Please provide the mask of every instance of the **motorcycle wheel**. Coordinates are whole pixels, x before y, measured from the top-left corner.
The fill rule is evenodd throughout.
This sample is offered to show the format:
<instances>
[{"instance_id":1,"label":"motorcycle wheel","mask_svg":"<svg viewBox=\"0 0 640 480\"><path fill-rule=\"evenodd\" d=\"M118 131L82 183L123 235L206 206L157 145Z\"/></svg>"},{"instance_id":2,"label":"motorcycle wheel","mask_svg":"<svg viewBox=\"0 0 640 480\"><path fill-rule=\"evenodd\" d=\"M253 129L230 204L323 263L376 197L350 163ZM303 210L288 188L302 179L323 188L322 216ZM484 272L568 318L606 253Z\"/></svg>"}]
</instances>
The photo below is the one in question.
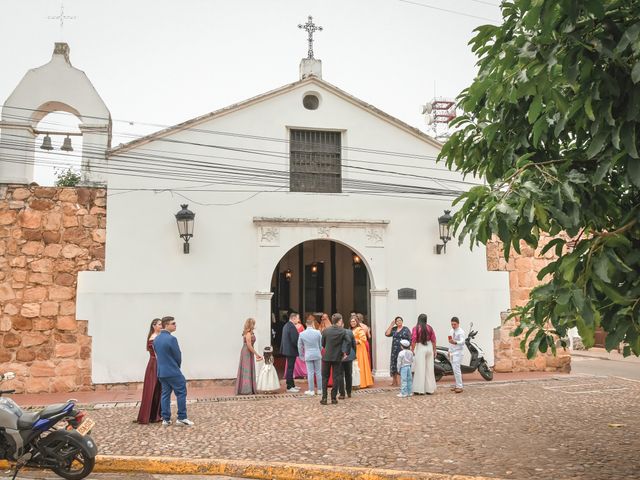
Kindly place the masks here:
<instances>
[{"instance_id":1,"label":"motorcycle wheel","mask_svg":"<svg viewBox=\"0 0 640 480\"><path fill-rule=\"evenodd\" d=\"M66 448L61 449L58 453L64 457L61 461L61 466L51 469L55 474L67 480L81 480L88 476L92 471L95 465L95 458L89 458L82 449L76 446L67 444Z\"/></svg>"},{"instance_id":2,"label":"motorcycle wheel","mask_svg":"<svg viewBox=\"0 0 640 480\"><path fill-rule=\"evenodd\" d=\"M478 367L478 370L480 374L485 380L490 381L493 379L493 372L486 362L482 362Z\"/></svg>"}]
</instances>

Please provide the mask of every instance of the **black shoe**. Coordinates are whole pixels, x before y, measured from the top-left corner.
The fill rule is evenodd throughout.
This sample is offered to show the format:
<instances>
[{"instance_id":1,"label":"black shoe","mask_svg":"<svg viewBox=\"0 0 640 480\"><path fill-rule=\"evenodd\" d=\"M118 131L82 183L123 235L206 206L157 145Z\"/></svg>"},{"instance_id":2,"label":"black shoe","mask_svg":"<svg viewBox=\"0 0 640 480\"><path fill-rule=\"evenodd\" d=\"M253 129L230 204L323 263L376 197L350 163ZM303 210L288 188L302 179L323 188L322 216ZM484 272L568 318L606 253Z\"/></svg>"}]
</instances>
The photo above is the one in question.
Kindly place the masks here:
<instances>
[{"instance_id":1,"label":"black shoe","mask_svg":"<svg viewBox=\"0 0 640 480\"><path fill-rule=\"evenodd\" d=\"M346 398L345 395L342 394L338 396L338 399L343 400Z\"/></svg>"},{"instance_id":2,"label":"black shoe","mask_svg":"<svg viewBox=\"0 0 640 480\"><path fill-rule=\"evenodd\" d=\"M331 404L336 405L334 404L338 404L338 400L336 399L332 399L331 402Z\"/></svg>"},{"instance_id":3,"label":"black shoe","mask_svg":"<svg viewBox=\"0 0 640 480\"><path fill-rule=\"evenodd\" d=\"M348 393L347 396L349 398L353 397L352 396L351 393Z\"/></svg>"},{"instance_id":4,"label":"black shoe","mask_svg":"<svg viewBox=\"0 0 640 480\"><path fill-rule=\"evenodd\" d=\"M327 400L328 399L324 398L320 400L320 404L325 405L327 405Z\"/></svg>"}]
</instances>

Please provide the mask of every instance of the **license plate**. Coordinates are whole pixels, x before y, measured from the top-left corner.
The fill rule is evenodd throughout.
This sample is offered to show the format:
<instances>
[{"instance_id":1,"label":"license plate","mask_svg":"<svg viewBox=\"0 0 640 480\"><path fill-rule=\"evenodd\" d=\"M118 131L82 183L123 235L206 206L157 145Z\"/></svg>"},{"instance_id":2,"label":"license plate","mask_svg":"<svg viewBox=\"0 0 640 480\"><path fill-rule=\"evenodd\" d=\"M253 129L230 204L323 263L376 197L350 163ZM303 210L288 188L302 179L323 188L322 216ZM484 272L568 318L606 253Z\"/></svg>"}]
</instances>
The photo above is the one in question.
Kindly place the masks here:
<instances>
[{"instance_id":1,"label":"license plate","mask_svg":"<svg viewBox=\"0 0 640 480\"><path fill-rule=\"evenodd\" d=\"M85 418L82 423L78 426L77 431L79 433L84 436L85 435L89 433L95 425L95 421L90 418L86 417Z\"/></svg>"}]
</instances>

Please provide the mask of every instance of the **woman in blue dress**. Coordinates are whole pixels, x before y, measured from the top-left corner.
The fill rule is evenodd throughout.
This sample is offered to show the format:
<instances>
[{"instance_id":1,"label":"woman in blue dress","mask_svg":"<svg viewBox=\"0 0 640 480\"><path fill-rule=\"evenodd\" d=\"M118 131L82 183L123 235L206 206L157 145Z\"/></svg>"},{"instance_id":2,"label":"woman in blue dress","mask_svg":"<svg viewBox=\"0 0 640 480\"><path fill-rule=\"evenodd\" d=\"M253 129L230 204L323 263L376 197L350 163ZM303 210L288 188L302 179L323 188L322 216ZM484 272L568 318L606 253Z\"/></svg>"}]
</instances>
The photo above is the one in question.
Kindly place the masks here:
<instances>
[{"instance_id":1,"label":"woman in blue dress","mask_svg":"<svg viewBox=\"0 0 640 480\"><path fill-rule=\"evenodd\" d=\"M403 326L403 318L397 315L385 332L386 337L392 337L392 345L390 363L390 372L392 379L391 386L399 386L399 373L397 370L397 359L398 355L401 350L401 340L405 339L409 341L411 340L411 331L405 326Z\"/></svg>"}]
</instances>

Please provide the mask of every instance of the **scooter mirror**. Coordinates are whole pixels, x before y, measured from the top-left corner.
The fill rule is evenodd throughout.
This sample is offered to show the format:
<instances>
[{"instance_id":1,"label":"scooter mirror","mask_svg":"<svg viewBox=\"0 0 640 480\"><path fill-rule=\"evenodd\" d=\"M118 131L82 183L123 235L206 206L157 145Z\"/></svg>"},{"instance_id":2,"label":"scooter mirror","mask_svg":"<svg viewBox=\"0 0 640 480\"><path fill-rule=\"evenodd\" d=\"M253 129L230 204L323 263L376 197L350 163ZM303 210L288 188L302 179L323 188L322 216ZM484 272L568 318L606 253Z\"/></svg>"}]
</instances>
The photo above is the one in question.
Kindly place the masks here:
<instances>
[{"instance_id":1,"label":"scooter mirror","mask_svg":"<svg viewBox=\"0 0 640 480\"><path fill-rule=\"evenodd\" d=\"M3 374L3 379L6 380L10 380L15 378L16 376L14 372L7 372Z\"/></svg>"}]
</instances>

